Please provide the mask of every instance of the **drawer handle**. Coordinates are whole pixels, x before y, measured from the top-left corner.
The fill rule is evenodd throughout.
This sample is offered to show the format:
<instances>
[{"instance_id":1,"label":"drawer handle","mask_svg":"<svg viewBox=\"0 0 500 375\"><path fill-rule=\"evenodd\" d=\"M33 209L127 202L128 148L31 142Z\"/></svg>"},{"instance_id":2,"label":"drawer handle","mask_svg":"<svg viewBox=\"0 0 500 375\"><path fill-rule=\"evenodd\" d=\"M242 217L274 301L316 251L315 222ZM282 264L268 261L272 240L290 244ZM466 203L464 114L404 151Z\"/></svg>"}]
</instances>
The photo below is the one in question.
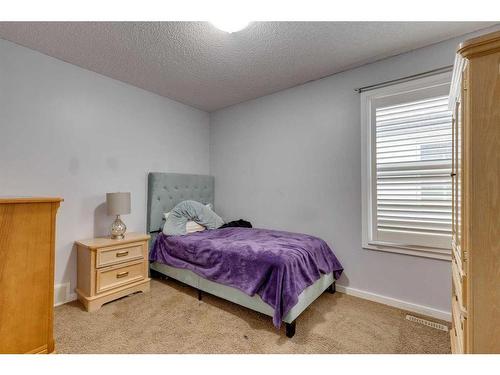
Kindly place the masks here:
<instances>
[{"instance_id":1,"label":"drawer handle","mask_svg":"<svg viewBox=\"0 0 500 375\"><path fill-rule=\"evenodd\" d=\"M116 274L116 278L122 278L128 276L129 272L127 271L123 272L121 272Z\"/></svg>"},{"instance_id":2,"label":"drawer handle","mask_svg":"<svg viewBox=\"0 0 500 375\"><path fill-rule=\"evenodd\" d=\"M129 251L121 251L116 253L116 257L120 257L127 256L129 253Z\"/></svg>"}]
</instances>

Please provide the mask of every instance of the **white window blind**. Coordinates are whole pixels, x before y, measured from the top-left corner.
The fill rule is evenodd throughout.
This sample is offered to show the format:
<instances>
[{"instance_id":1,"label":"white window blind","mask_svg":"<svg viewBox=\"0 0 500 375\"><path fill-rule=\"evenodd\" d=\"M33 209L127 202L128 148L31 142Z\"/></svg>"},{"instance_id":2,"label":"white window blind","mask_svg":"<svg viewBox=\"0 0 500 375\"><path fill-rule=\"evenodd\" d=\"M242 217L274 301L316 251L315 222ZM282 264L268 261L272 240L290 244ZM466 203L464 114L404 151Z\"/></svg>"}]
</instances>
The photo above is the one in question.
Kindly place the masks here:
<instances>
[{"instance_id":1,"label":"white window blind","mask_svg":"<svg viewBox=\"0 0 500 375\"><path fill-rule=\"evenodd\" d=\"M409 238L421 237L413 241L417 245L442 247L447 244L451 235L451 155L452 139L451 114L448 108L448 96L438 96L416 101L376 108L376 223L379 240L391 242L408 242Z\"/></svg>"},{"instance_id":2,"label":"white window blind","mask_svg":"<svg viewBox=\"0 0 500 375\"><path fill-rule=\"evenodd\" d=\"M442 74L367 92L362 94L363 158L363 247L414 254L441 257L448 256L451 245L451 226L452 204L451 184L452 136L452 117L448 108L449 74Z\"/></svg>"}]
</instances>

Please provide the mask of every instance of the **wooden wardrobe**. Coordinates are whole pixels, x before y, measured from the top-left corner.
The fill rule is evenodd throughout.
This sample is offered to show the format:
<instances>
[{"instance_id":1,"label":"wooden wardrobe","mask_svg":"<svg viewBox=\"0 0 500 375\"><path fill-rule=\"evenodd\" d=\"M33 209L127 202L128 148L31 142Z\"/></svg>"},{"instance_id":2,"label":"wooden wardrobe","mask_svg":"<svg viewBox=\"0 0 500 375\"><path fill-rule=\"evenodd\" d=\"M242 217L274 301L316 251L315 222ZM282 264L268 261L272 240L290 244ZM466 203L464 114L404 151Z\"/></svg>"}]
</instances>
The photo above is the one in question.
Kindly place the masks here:
<instances>
[{"instance_id":1,"label":"wooden wardrobe","mask_svg":"<svg viewBox=\"0 0 500 375\"><path fill-rule=\"evenodd\" d=\"M453 117L452 210L452 316L451 345L453 353L500 353L500 31L466 41L459 46L454 69L450 100L450 108L453 112Z\"/></svg>"},{"instance_id":2,"label":"wooden wardrobe","mask_svg":"<svg viewBox=\"0 0 500 375\"><path fill-rule=\"evenodd\" d=\"M58 198L0 198L0 353L50 353L54 351L53 328L54 282L54 251L56 220L56 213L62 199Z\"/></svg>"}]
</instances>

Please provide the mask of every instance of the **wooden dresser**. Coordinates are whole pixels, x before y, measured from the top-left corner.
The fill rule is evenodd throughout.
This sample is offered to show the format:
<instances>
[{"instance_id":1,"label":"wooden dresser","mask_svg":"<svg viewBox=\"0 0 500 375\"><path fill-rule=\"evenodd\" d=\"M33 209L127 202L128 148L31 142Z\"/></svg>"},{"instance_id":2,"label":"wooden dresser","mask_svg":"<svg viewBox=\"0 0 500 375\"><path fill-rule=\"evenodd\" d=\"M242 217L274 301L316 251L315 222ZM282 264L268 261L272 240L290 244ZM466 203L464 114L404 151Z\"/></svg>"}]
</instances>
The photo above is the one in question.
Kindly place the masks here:
<instances>
[{"instance_id":1,"label":"wooden dresser","mask_svg":"<svg viewBox=\"0 0 500 375\"><path fill-rule=\"evenodd\" d=\"M50 353L54 351L53 328L54 282L54 251L56 224L56 213L62 199L58 198L0 198L0 353Z\"/></svg>"},{"instance_id":2,"label":"wooden dresser","mask_svg":"<svg viewBox=\"0 0 500 375\"><path fill-rule=\"evenodd\" d=\"M148 292L150 287L148 252L148 242L150 238L149 234L133 233L126 233L124 239L99 238L77 241L78 271L78 287L76 291L79 299L89 312L98 310L103 304L139 291Z\"/></svg>"},{"instance_id":3,"label":"wooden dresser","mask_svg":"<svg viewBox=\"0 0 500 375\"><path fill-rule=\"evenodd\" d=\"M451 341L453 353L500 353L500 31L467 41L460 45L455 63L450 99L450 108L453 112L453 140L452 193L453 200L452 221L452 279L453 283L452 300L452 320Z\"/></svg>"}]
</instances>

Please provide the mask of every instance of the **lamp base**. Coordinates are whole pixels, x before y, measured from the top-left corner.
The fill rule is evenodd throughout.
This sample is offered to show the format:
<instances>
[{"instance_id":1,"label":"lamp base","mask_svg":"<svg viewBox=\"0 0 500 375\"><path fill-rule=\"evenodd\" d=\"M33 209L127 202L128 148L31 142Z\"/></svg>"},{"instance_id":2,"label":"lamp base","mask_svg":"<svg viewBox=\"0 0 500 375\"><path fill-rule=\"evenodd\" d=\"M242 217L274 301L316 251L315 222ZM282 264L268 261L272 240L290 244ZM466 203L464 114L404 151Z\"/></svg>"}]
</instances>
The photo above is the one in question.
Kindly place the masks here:
<instances>
[{"instance_id":1,"label":"lamp base","mask_svg":"<svg viewBox=\"0 0 500 375\"><path fill-rule=\"evenodd\" d=\"M125 223L120 219L120 215L117 215L115 221L112 223L111 228L111 238L114 239L124 239L126 230L127 229Z\"/></svg>"}]
</instances>

